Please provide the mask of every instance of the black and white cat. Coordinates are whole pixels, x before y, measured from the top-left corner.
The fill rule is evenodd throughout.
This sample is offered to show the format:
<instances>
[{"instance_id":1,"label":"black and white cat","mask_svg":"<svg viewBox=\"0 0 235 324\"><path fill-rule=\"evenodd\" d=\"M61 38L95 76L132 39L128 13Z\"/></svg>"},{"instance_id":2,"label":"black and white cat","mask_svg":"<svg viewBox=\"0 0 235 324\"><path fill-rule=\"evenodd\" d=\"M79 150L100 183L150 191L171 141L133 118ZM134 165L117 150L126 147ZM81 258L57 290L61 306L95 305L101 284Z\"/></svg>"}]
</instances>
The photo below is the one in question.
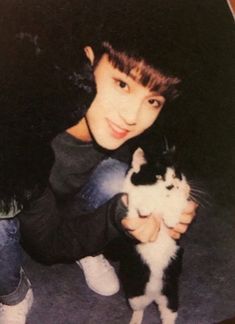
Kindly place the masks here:
<instances>
[{"instance_id":1,"label":"black and white cat","mask_svg":"<svg viewBox=\"0 0 235 324\"><path fill-rule=\"evenodd\" d=\"M190 188L185 176L178 171L177 168L172 166L167 154L158 162L150 163L146 161L143 150L139 147L133 155L132 166L127 174L124 185L124 190L128 195L128 213L127 217L147 217L151 214L160 215L162 219L159 235L156 241L149 243L142 243L134 241L132 239L125 241L125 250L120 261L120 277L130 305L133 310L133 314L129 324L141 324L145 307L154 301L158 306L163 324L174 324L177 316L178 300L178 278L181 271L182 251L175 240L169 236L168 227L173 227L179 222L179 218L186 205L190 195Z\"/></svg>"}]
</instances>

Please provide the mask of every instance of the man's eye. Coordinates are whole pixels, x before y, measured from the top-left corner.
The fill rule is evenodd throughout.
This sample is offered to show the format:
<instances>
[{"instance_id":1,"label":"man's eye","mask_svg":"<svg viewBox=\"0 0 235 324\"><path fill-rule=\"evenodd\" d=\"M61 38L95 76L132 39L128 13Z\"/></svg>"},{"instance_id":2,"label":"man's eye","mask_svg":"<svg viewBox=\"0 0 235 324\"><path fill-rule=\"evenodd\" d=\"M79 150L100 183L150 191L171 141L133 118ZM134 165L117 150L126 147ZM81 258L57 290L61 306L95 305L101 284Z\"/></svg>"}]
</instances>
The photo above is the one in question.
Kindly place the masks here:
<instances>
[{"instance_id":1,"label":"man's eye","mask_svg":"<svg viewBox=\"0 0 235 324\"><path fill-rule=\"evenodd\" d=\"M122 88L127 88L128 87L127 83L123 82L125 81L118 80L119 87Z\"/></svg>"},{"instance_id":2,"label":"man's eye","mask_svg":"<svg viewBox=\"0 0 235 324\"><path fill-rule=\"evenodd\" d=\"M150 105L156 108L159 108L161 106L160 102L156 99L149 99L148 101Z\"/></svg>"},{"instance_id":3,"label":"man's eye","mask_svg":"<svg viewBox=\"0 0 235 324\"><path fill-rule=\"evenodd\" d=\"M129 88L127 83L123 81L118 79L114 79L116 84L117 84L118 87L127 91Z\"/></svg>"}]
</instances>

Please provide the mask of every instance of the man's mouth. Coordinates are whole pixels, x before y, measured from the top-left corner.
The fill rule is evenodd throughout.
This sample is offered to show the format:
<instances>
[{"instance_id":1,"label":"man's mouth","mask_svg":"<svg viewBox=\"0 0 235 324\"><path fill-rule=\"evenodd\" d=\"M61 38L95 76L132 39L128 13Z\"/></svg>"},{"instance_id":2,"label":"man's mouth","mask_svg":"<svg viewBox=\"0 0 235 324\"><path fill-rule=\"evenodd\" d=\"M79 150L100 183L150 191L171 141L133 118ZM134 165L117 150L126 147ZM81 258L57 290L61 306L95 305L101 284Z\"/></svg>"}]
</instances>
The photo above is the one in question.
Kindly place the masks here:
<instances>
[{"instance_id":1,"label":"man's mouth","mask_svg":"<svg viewBox=\"0 0 235 324\"><path fill-rule=\"evenodd\" d=\"M112 136L118 139L124 138L129 132L130 131L126 129L121 127L115 123L111 121L108 119L106 119L106 120L111 131Z\"/></svg>"}]
</instances>

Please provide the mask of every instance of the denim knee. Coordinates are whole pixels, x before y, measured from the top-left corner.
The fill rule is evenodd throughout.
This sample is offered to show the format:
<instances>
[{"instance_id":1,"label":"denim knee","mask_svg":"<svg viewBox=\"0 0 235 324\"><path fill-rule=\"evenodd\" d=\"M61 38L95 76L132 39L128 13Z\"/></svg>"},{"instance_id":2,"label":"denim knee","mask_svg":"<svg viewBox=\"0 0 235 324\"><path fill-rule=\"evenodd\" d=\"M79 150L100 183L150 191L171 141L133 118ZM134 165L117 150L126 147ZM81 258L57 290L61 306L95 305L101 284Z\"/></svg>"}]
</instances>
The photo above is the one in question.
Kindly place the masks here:
<instances>
[{"instance_id":1,"label":"denim knee","mask_svg":"<svg viewBox=\"0 0 235 324\"><path fill-rule=\"evenodd\" d=\"M82 189L79 194L80 197L85 200L91 208L97 208L101 205L109 200L115 195L121 192L123 187L123 184L127 169L128 169L128 165L118 160L112 158L108 158L100 163L93 172L90 177L86 185Z\"/></svg>"}]
</instances>

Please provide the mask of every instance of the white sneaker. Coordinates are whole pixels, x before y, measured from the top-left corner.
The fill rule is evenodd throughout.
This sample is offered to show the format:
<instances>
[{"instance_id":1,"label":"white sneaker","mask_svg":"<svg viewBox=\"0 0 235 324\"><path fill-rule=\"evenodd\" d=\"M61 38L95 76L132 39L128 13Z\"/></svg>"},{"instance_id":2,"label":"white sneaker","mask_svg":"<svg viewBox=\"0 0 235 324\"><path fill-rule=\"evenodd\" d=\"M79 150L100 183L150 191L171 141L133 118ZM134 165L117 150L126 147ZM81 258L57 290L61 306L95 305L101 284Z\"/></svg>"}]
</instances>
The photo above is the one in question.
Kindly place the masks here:
<instances>
[{"instance_id":1,"label":"white sneaker","mask_svg":"<svg viewBox=\"0 0 235 324\"><path fill-rule=\"evenodd\" d=\"M27 315L32 305L33 301L33 293L31 288L30 288L27 293L25 297L21 302L17 304L12 306L6 305L0 303L0 324L25 324Z\"/></svg>"},{"instance_id":2,"label":"white sneaker","mask_svg":"<svg viewBox=\"0 0 235 324\"><path fill-rule=\"evenodd\" d=\"M94 257L89 256L79 260L75 262L80 266L84 273L85 279L89 288L95 292L101 295L106 296L110 296L118 292L120 287L118 279L114 269L110 264L104 257L102 254Z\"/></svg>"}]
</instances>

